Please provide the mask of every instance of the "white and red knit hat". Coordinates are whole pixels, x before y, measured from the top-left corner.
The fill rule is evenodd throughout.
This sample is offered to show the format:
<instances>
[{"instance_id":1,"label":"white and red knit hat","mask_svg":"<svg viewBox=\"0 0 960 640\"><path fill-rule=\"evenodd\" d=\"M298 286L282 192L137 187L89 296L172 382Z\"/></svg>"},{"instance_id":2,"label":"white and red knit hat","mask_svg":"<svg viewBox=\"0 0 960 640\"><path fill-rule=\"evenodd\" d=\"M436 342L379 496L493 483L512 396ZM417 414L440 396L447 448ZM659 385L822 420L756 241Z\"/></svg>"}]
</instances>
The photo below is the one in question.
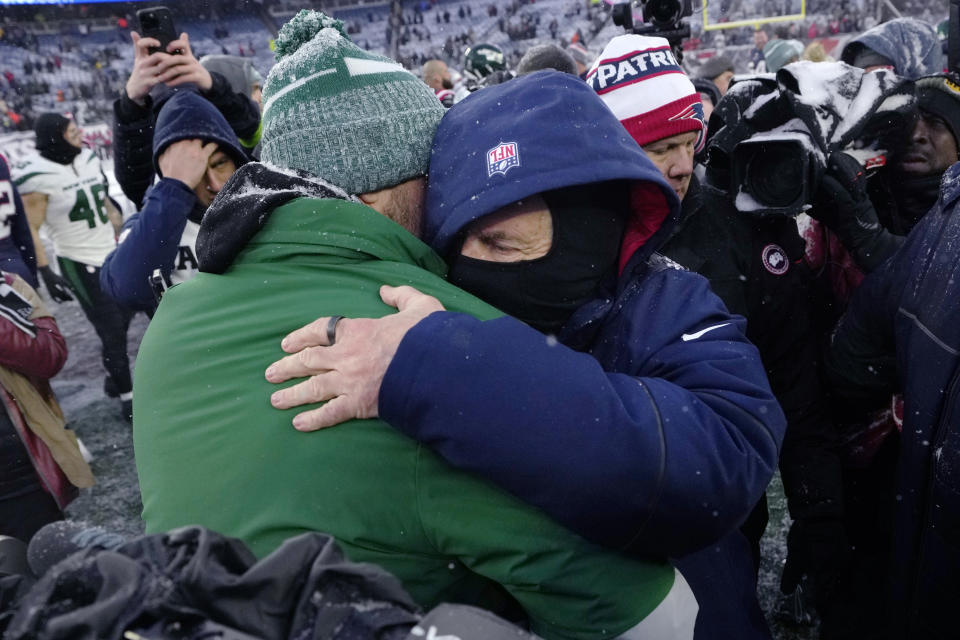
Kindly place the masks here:
<instances>
[{"instance_id":1,"label":"white and red knit hat","mask_svg":"<svg viewBox=\"0 0 960 640\"><path fill-rule=\"evenodd\" d=\"M643 145L668 137L691 131L699 132L697 150L702 147L705 128L703 110L699 95L693 84L678 63L667 40L663 38L630 34L615 37L608 43L587 75L586 80L618 118L638 144Z\"/></svg>"}]
</instances>

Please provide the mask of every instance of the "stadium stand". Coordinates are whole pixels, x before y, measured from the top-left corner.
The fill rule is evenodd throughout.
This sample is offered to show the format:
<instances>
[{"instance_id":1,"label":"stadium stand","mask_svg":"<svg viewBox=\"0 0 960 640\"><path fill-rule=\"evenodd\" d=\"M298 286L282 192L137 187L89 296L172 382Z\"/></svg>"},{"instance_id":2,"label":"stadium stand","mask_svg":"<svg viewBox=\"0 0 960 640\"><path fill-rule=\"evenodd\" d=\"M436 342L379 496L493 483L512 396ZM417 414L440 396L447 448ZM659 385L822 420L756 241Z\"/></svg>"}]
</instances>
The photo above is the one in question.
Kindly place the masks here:
<instances>
[{"instance_id":1,"label":"stadium stand","mask_svg":"<svg viewBox=\"0 0 960 640\"><path fill-rule=\"evenodd\" d=\"M188 31L196 56L225 53L250 57L255 67L265 76L274 62L270 44L279 27L302 8L319 8L344 21L353 39L363 48L394 56L416 73L426 59L441 58L454 68L461 68L463 52L472 44L484 42L500 46L512 67L527 49L535 44L581 42L594 54L623 29L613 24L608 3L589 0L329 0L304 3L291 0L259 0L236 4L222 0L198 3L170 1L178 30ZM72 113L82 126L110 122L112 101L124 84L130 68L129 29L135 26L134 3L106 3L86 5L0 5L0 131L30 130L33 114L53 110ZM800 21L769 25L769 31L808 42L819 39L829 55L853 35L878 23L877 4L866 0L808 0L806 17ZM753 48L753 26L704 32L701 14L696 13L690 21L692 36L684 45L687 66L694 75L700 62L722 50L742 72ZM722 22L797 12L798 0L723 0ZM935 23L945 18L945 8L936 0L905 0L899 3L910 14Z\"/></svg>"}]
</instances>

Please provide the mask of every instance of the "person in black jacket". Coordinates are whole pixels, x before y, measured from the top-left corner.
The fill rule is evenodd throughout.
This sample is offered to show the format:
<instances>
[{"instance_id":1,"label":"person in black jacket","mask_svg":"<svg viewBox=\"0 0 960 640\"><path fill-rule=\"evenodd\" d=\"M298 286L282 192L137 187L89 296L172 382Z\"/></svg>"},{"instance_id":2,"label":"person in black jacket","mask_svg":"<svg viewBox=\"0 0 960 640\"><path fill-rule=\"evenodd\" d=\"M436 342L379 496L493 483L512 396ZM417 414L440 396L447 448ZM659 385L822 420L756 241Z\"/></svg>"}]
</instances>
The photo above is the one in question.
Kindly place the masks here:
<instances>
[{"instance_id":1,"label":"person in black jacket","mask_svg":"<svg viewBox=\"0 0 960 640\"><path fill-rule=\"evenodd\" d=\"M124 194L139 207L154 178L152 151L153 130L156 114L172 90L195 88L222 113L244 147L251 155L259 140L260 130L260 109L250 96L256 87L252 84L242 93L237 91L221 73L208 71L193 55L186 32L168 45L166 51L149 52L149 47L160 47L156 39L140 37L136 32L130 32L134 45L134 68L121 95L114 103L115 174Z\"/></svg>"}]
</instances>

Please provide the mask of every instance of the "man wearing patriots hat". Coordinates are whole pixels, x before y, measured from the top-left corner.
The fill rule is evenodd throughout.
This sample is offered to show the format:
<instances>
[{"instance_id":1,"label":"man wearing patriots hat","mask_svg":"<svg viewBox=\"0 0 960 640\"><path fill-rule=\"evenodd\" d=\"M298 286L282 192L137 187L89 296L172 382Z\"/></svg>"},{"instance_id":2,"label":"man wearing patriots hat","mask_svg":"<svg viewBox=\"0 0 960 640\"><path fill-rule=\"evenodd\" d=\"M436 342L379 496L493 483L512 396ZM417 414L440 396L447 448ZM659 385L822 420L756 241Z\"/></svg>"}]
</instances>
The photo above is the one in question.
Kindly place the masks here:
<instances>
[{"instance_id":1,"label":"man wearing patriots hat","mask_svg":"<svg viewBox=\"0 0 960 640\"><path fill-rule=\"evenodd\" d=\"M731 312L747 317L747 337L758 347L773 391L786 414L788 426L780 458L780 469L794 526L788 547L802 573L809 573L828 600L837 577L846 542L839 524L842 496L833 425L825 414L822 387L816 370L817 342L812 310L821 306L814 297L813 272L804 260L805 244L792 217L777 215L759 216L739 211L723 198L704 198L694 170L695 155L703 145L704 125L699 94L673 56L666 39L632 34L612 38L588 73L587 80L663 174L683 202L680 222L659 252L683 266L704 276ZM721 621L731 610L724 602L734 593L754 611L755 601L746 585L732 584L716 560L722 555L731 566L741 566L753 556L754 570L759 566L759 542L768 521L765 497L744 524L717 546L682 559L678 566L691 580L701 605L701 618ZM784 592L792 590L793 580L784 577ZM700 595L713 592L713 598Z\"/></svg>"},{"instance_id":2,"label":"man wearing patriots hat","mask_svg":"<svg viewBox=\"0 0 960 640\"><path fill-rule=\"evenodd\" d=\"M586 81L601 97L661 172L682 200L689 189L694 167L694 154L702 148L705 129L703 109L698 92L675 58L667 39L635 35L624 35L612 39L587 74Z\"/></svg>"}]
</instances>

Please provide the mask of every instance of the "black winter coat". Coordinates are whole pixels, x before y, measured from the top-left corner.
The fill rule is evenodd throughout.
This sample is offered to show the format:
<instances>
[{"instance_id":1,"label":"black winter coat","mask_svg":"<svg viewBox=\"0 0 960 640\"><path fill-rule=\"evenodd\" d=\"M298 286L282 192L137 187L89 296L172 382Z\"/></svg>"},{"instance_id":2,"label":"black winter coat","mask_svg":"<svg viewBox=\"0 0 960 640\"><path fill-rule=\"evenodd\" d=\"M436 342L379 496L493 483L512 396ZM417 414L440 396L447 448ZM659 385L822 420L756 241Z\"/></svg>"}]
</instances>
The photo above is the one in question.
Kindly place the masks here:
<instances>
[{"instance_id":1,"label":"black winter coat","mask_svg":"<svg viewBox=\"0 0 960 640\"><path fill-rule=\"evenodd\" d=\"M805 245L793 218L775 215L759 216L740 213L722 198L707 198L694 177L683 203L683 220L660 252L681 265L708 278L713 290L732 312L747 317L747 337L758 347L773 391L786 415L788 426L779 464L791 515L796 520L839 523L842 513L842 487L836 432L825 412L822 385L817 368L821 334L814 311L823 305L815 290L813 274L804 260Z\"/></svg>"}]
</instances>

